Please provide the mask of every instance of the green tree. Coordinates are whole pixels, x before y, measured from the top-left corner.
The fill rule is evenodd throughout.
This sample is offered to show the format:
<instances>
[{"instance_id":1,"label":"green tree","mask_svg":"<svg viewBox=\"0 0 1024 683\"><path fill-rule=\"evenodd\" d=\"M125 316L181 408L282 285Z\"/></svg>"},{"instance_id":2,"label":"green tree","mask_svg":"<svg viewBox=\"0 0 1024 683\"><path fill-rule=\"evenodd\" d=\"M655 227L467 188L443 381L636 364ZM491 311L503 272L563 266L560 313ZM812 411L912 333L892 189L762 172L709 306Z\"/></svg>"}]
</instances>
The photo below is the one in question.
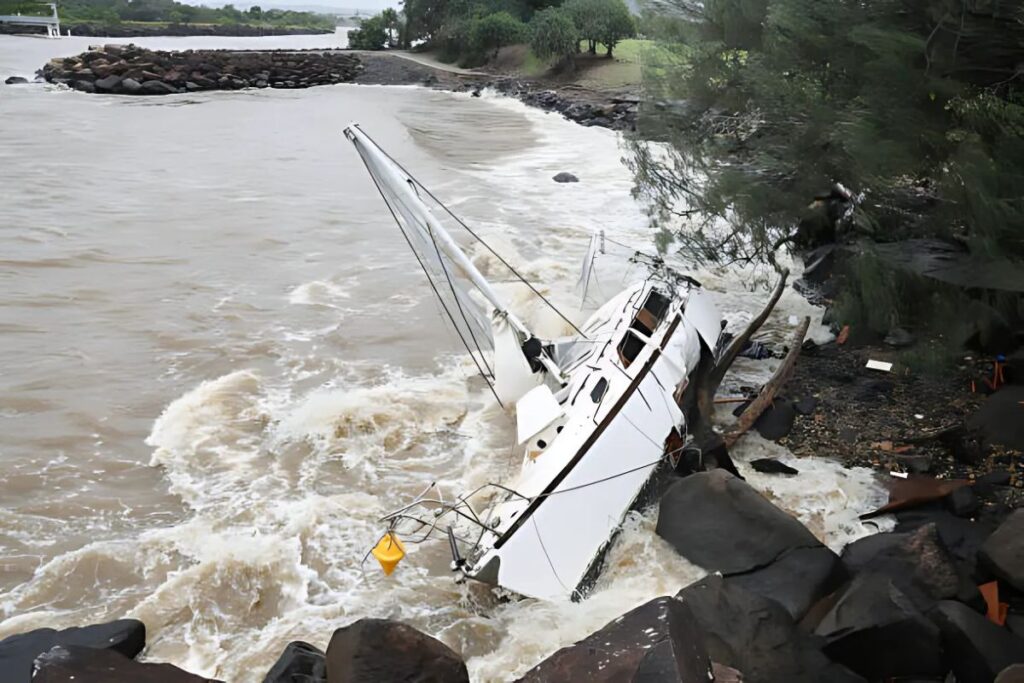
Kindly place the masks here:
<instances>
[{"instance_id":1,"label":"green tree","mask_svg":"<svg viewBox=\"0 0 1024 683\"><path fill-rule=\"evenodd\" d=\"M526 28L524 24L507 12L503 11L487 15L474 21L470 33L470 41L474 49L484 51L493 49L493 57L497 57L500 47L520 42L526 34Z\"/></svg>"},{"instance_id":2,"label":"green tree","mask_svg":"<svg viewBox=\"0 0 1024 683\"><path fill-rule=\"evenodd\" d=\"M387 34L387 43L388 47L396 47L398 43L402 28L398 13L392 8L386 8L380 13L381 23Z\"/></svg>"},{"instance_id":3,"label":"green tree","mask_svg":"<svg viewBox=\"0 0 1024 683\"><path fill-rule=\"evenodd\" d=\"M771 262L782 245L806 247L834 239L872 243L924 237L951 240L968 249L971 256L1024 262L1024 123L1024 84L1019 65L1024 62L1024 24L1017 4L955 0L705 0L696 21L666 24L670 33L658 35L660 60L646 60L644 88L657 106L642 106L639 126L642 136L631 143L637 194L649 202L654 222L696 260ZM851 267L843 310L872 312L865 324L881 332L895 320L935 325L942 311L964 310L947 290L905 287L876 260ZM835 181L850 188L853 201L835 202L826 196ZM993 316L1007 318L1014 304L988 299ZM829 213L839 203L846 209Z\"/></svg>"},{"instance_id":4,"label":"green tree","mask_svg":"<svg viewBox=\"0 0 1024 683\"><path fill-rule=\"evenodd\" d=\"M388 35L382 17L378 14L363 20L358 29L353 29L348 32L349 47L362 50L383 50L388 40Z\"/></svg>"},{"instance_id":5,"label":"green tree","mask_svg":"<svg viewBox=\"0 0 1024 683\"><path fill-rule=\"evenodd\" d=\"M536 13L529 24L530 34L530 46L534 53L542 59L554 58L558 59L560 67L574 68L574 61L573 57L577 49L579 31L568 12L561 8L548 8Z\"/></svg>"},{"instance_id":6,"label":"green tree","mask_svg":"<svg viewBox=\"0 0 1024 683\"><path fill-rule=\"evenodd\" d=\"M636 26L630 11L622 0L593 0L595 6L596 22L596 30L595 39L606 47L606 56L610 59L613 55L613 49L622 39L631 37L636 34Z\"/></svg>"}]
</instances>

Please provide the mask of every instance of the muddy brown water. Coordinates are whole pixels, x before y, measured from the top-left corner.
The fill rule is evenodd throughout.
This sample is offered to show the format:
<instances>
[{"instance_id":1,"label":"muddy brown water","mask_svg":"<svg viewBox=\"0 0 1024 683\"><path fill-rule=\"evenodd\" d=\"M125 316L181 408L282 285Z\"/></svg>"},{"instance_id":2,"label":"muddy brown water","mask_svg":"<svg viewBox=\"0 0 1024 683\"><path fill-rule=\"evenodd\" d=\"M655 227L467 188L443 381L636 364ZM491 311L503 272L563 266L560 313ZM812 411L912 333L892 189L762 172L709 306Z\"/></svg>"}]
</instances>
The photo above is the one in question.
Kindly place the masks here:
<instances>
[{"instance_id":1,"label":"muddy brown water","mask_svg":"<svg viewBox=\"0 0 1024 683\"><path fill-rule=\"evenodd\" d=\"M361 561L382 530L376 518L434 480L453 493L513 472L513 429L474 376L341 128L355 120L577 318L583 317L574 283L593 228L644 250L653 244L642 207L632 199L620 141L610 130L583 128L497 96L479 98L407 87L335 86L299 91L239 91L145 99L88 95L46 85L0 87L0 286L0 637L42 626L60 627L128 616L146 621L150 642L144 656L228 681L258 681L289 640L302 639L323 647L334 629L362 616L401 618L442 639L466 657L474 681L505 681L646 599L675 591L704 572L673 553L653 533L656 512L630 515L592 598L577 605L499 600L482 586L453 584L444 544L418 546L389 579ZM845 471L825 459L800 461L801 478L777 479L751 472L751 482L795 514L835 548L867 531L855 519L883 495L866 471ZM0 75L29 75L52 56L76 53L98 40L0 36ZM738 270L701 273L733 325L747 321L764 299ZM146 47L328 47L321 36L252 39L140 39ZM560 333L557 320L517 287L501 285L517 310L541 331ZM768 336L786 336L793 316L817 312L788 293ZM625 264L609 264L589 302L611 294L630 273ZM738 454L742 460L787 452L752 436ZM739 366L736 383L754 383L771 372L771 363L749 362ZM559 170L576 173L582 182L564 185L550 181ZM474 251L478 263L490 273L493 261Z\"/></svg>"}]
</instances>

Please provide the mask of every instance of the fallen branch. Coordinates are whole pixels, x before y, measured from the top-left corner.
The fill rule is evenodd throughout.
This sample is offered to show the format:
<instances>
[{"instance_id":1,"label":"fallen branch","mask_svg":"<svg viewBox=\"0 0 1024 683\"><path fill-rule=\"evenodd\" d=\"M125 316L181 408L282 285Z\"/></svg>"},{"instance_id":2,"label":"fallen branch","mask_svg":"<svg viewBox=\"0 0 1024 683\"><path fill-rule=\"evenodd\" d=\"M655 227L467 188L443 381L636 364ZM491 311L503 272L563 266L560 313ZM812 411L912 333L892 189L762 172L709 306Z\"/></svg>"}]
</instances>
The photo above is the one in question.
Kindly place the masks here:
<instances>
[{"instance_id":1,"label":"fallen branch","mask_svg":"<svg viewBox=\"0 0 1024 683\"><path fill-rule=\"evenodd\" d=\"M788 269L783 269L779 280L768 302L759 314L738 337L734 339L715 364L709 353L702 355L701 363L695 371L692 381L696 387L694 410L690 414L691 432L698 443L712 443L718 438L712 426L715 409L715 395L726 373L752 336L759 330L774 309L784 290L789 273Z\"/></svg>"},{"instance_id":2,"label":"fallen branch","mask_svg":"<svg viewBox=\"0 0 1024 683\"><path fill-rule=\"evenodd\" d=\"M762 388L759 394L741 414L733 431L725 435L724 440L727 447L731 448L741 436L749 430L773 401L778 392L791 375L810 324L810 317L805 317L794 334L789 351L781 364L772 377Z\"/></svg>"}]
</instances>

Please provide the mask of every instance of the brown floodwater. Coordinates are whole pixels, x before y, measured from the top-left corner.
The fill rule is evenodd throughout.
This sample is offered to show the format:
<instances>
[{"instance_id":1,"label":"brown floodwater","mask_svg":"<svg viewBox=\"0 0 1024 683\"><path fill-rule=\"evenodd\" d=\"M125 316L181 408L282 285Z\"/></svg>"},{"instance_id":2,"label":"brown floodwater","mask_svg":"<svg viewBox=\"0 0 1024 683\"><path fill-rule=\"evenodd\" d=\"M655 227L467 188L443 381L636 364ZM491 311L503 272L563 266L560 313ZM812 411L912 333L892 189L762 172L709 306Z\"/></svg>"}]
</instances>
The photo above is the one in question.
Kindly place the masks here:
<instances>
[{"instance_id":1,"label":"brown floodwater","mask_svg":"<svg viewBox=\"0 0 1024 683\"><path fill-rule=\"evenodd\" d=\"M592 598L578 605L499 600L482 586L453 584L445 545L416 547L391 578L360 562L382 531L377 518L434 480L453 493L511 472L513 431L472 371L353 150L340 131L355 120L575 317L584 317L573 284L594 228L643 250L653 247L643 208L630 197L631 180L616 133L581 127L497 96L477 98L416 88L352 86L210 93L153 99L87 95L44 84L0 88L0 443L0 638L32 628L68 626L129 616L144 620L150 633L146 656L227 681L258 681L289 640L303 639L323 648L333 630L363 616L400 618L444 640L466 658L474 681L505 681L646 599L673 592L704 572L673 553L653 532L655 513L630 515ZM749 478L835 548L866 532L855 518L883 495L866 471L845 471L827 460L802 461L798 479ZM78 52L95 39L0 38L0 76L30 74L52 56ZM765 296L746 287L750 274L731 270L700 273L734 325L748 320ZM501 284L519 312L542 332L559 333L558 322L520 289ZM798 315L818 313L790 292L767 335L782 339ZM229 39L138 40L156 48L242 45ZM610 263L591 298L613 294L630 270ZM752 436L738 454L741 460L766 454L789 457L783 449ZM238 40L271 47L314 47L317 36ZM771 373L771 362L744 362L735 382L754 383ZM563 185L550 180L559 171L575 172L582 182ZM486 271L494 262L472 253Z\"/></svg>"}]
</instances>

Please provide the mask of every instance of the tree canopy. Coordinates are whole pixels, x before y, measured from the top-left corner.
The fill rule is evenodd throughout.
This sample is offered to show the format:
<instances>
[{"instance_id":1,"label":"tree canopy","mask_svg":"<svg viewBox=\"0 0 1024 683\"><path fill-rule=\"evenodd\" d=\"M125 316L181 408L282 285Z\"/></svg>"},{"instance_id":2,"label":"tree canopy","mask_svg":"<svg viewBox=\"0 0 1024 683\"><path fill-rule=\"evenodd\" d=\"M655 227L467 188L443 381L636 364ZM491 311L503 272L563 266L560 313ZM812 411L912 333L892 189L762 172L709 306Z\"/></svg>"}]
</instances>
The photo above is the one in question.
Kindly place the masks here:
<instances>
[{"instance_id":1,"label":"tree canopy","mask_svg":"<svg viewBox=\"0 0 1024 683\"><path fill-rule=\"evenodd\" d=\"M854 199L836 238L887 241L926 237L954 240L976 255L1022 261L1024 252L1024 17L1020 4L961 0L715 0L694 6L678 0L681 20L663 23L656 55L645 64L644 82L651 99L641 110L638 136L632 144L637 193L649 201L656 224L677 239L690 256L705 262L770 261L779 245L816 240L807 230L834 183L843 183ZM878 327L915 314L893 304L875 323ZM863 296L857 305L872 307Z\"/></svg>"},{"instance_id":2,"label":"tree canopy","mask_svg":"<svg viewBox=\"0 0 1024 683\"><path fill-rule=\"evenodd\" d=\"M576 52L579 39L579 31L568 12L561 8L548 8L537 13L530 23L530 47L536 55L543 59L554 57L563 59L570 58Z\"/></svg>"}]
</instances>

